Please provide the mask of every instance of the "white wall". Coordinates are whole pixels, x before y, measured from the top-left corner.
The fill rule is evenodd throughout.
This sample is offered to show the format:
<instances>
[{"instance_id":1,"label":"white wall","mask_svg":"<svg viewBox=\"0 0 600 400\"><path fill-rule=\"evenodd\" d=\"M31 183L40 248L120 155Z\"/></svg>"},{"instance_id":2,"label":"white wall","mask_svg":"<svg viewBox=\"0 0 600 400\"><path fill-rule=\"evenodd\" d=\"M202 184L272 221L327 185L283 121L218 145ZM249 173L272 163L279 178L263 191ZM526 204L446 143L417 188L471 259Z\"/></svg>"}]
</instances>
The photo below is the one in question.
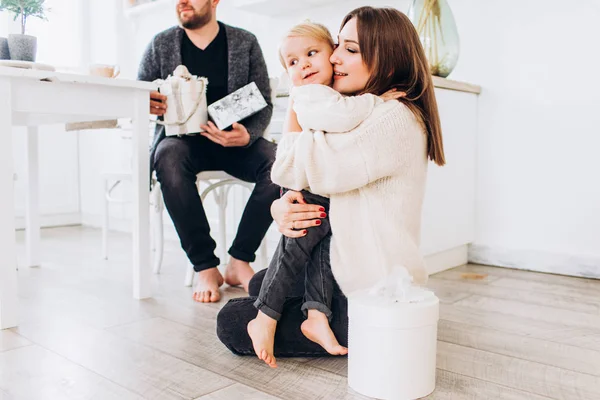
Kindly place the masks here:
<instances>
[{"instance_id":1,"label":"white wall","mask_svg":"<svg viewBox=\"0 0 600 400\"><path fill-rule=\"evenodd\" d=\"M281 39L289 27L306 19L310 19L325 24L335 36L339 28L339 25L344 15L349 11L366 3L375 6L392 6L404 11L408 9L409 0L374 0L370 1L358 0L339 1L332 5L318 7L314 6L308 7L303 11L271 17L241 10L234 7L234 0L222 0L217 9L217 18L223 22L249 30L256 35L260 43L271 76L279 76L283 71L278 59L277 50ZM155 8L151 14L146 14L141 17L124 18L122 22L126 25L125 29L130 37L129 43L122 42L120 45L128 48L124 58L119 62L124 63L124 68L129 76L134 76L137 69L142 52L155 34L177 23L174 6L168 2Z\"/></svg>"},{"instance_id":2,"label":"white wall","mask_svg":"<svg viewBox=\"0 0 600 400\"><path fill-rule=\"evenodd\" d=\"M472 0L453 0L451 4L458 24L462 48L460 60L451 78L475 83L484 87L479 102L479 147L476 240L471 252L471 259L475 261L523 268L600 277L600 170L597 151L600 146L600 86L596 77L596 66L600 64L597 41L600 36L600 3L595 0L583 0L567 3L558 0L483 2Z\"/></svg>"},{"instance_id":3,"label":"white wall","mask_svg":"<svg viewBox=\"0 0 600 400\"><path fill-rule=\"evenodd\" d=\"M366 5L381 7L387 6L394 7L404 12L407 12L410 2L409 0L373 0L369 1L361 0L347 0L345 1L338 1L330 5L319 7L306 7L305 10L295 12L291 15L282 15L272 19L265 23L254 23L254 21L247 21L232 19L237 25L249 30L256 34L261 45L269 69L269 73L273 76L278 76L284 72L278 57L278 49L281 39L292 26L307 19L321 23L328 27L334 38L336 37L343 17L350 11L358 7ZM225 18L230 15L224 15L223 21L229 22ZM227 9L228 13L235 14Z\"/></svg>"}]
</instances>

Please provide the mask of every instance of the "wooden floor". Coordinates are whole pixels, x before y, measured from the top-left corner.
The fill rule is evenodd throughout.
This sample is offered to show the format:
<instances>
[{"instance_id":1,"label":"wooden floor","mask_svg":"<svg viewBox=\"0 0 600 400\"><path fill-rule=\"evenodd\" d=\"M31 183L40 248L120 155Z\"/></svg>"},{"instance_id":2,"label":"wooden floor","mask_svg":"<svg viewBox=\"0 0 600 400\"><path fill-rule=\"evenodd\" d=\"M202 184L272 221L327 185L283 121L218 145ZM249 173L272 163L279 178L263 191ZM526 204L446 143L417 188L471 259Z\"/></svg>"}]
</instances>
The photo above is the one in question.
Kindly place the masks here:
<instances>
[{"instance_id":1,"label":"wooden floor","mask_svg":"<svg viewBox=\"0 0 600 400\"><path fill-rule=\"evenodd\" d=\"M43 263L41 268L20 270L21 322L19 328L0 331L0 399L219 399L364 399L347 388L346 372L347 360L343 358L311 359L280 359L278 369L271 370L253 357L236 357L222 346L215 335L215 317L222 304L202 305L191 302L191 288L183 287L185 258L176 243L168 243L162 274L154 279L155 298L138 302L131 298L129 236L115 233L110 238L111 258L107 261L100 259L100 231L72 226L43 231ZM437 388L429 399L542 399L589 400L600 399L600 281L596 281L482 266L467 266L433 275L430 285L442 302L439 328ZM226 297L244 295L239 289L227 288ZM24 254L23 235L19 232L20 256Z\"/></svg>"}]
</instances>

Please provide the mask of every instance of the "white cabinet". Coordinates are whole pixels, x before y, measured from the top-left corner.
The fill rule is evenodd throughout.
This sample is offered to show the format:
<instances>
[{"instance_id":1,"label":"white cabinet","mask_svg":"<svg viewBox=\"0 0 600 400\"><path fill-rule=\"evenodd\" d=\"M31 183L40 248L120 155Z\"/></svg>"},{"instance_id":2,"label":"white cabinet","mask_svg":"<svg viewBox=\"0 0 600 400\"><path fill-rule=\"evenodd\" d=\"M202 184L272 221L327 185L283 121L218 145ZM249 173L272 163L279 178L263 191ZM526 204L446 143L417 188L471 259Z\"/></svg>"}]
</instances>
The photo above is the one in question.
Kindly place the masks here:
<instances>
[{"instance_id":1,"label":"white cabinet","mask_svg":"<svg viewBox=\"0 0 600 400\"><path fill-rule=\"evenodd\" d=\"M440 167L430 162L423 212L421 248L425 256L432 256L446 253L454 255L444 260L439 257L430 263L432 270L436 271L453 267L466 262L468 244L474 241L475 217L476 140L477 136L477 106L478 94L445 89L437 87L436 94L442 126L442 132L447 165Z\"/></svg>"}]
</instances>

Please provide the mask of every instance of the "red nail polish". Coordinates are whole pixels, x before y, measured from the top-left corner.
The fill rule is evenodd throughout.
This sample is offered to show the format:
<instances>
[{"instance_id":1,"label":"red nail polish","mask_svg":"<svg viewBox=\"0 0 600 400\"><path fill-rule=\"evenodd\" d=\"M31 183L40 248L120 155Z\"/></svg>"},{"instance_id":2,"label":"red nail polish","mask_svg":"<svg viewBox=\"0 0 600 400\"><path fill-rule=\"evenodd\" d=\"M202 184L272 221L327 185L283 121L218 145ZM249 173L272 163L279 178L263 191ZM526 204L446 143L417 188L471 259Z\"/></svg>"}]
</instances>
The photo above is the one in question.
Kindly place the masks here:
<instances>
[{"instance_id":1,"label":"red nail polish","mask_svg":"<svg viewBox=\"0 0 600 400\"><path fill-rule=\"evenodd\" d=\"M321 219L322 218L324 218L328 215L325 213L324 213L320 214Z\"/></svg>"},{"instance_id":2,"label":"red nail polish","mask_svg":"<svg viewBox=\"0 0 600 400\"><path fill-rule=\"evenodd\" d=\"M321 207L320 206L319 211L325 211L325 208Z\"/></svg>"},{"instance_id":3,"label":"red nail polish","mask_svg":"<svg viewBox=\"0 0 600 400\"><path fill-rule=\"evenodd\" d=\"M307 230L305 230L302 232L304 236L305 235L307 234Z\"/></svg>"},{"instance_id":4,"label":"red nail polish","mask_svg":"<svg viewBox=\"0 0 600 400\"><path fill-rule=\"evenodd\" d=\"M319 220L315 221L316 226L317 225L320 225L322 223L320 222L322 221Z\"/></svg>"}]
</instances>

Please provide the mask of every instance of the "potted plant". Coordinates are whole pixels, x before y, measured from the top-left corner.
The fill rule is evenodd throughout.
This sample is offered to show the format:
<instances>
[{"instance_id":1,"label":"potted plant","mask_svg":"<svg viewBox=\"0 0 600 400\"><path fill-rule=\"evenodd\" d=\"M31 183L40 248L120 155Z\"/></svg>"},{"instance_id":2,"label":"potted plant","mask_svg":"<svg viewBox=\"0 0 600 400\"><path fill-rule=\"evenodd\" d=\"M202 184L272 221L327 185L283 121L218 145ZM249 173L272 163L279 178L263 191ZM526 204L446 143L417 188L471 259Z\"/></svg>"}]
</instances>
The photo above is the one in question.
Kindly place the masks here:
<instances>
[{"instance_id":1,"label":"potted plant","mask_svg":"<svg viewBox=\"0 0 600 400\"><path fill-rule=\"evenodd\" d=\"M14 13L14 21L19 17L21 29L21 34L10 34L8 38L8 44L11 60L31 61L35 61L37 48L37 39L36 37L25 34L26 28L26 23L29 17L33 17L47 20L45 14L47 10L44 6L45 0L0 0L0 11L8 11Z\"/></svg>"}]
</instances>

